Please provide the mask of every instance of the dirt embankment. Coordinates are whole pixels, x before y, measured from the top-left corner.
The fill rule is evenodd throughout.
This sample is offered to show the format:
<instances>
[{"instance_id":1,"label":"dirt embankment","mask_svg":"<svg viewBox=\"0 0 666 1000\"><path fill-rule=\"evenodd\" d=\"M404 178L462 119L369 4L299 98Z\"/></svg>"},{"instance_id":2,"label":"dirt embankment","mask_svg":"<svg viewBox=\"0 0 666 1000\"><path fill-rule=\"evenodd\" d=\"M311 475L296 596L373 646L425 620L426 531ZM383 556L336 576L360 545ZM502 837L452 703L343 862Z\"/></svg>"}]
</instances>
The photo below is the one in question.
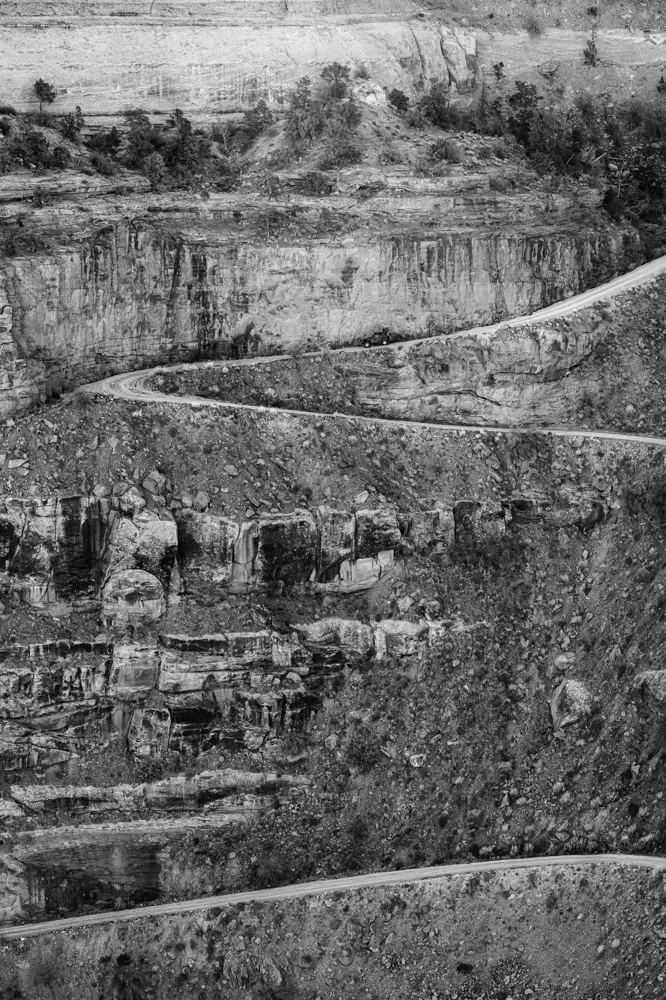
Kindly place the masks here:
<instances>
[{"instance_id":1,"label":"dirt embankment","mask_svg":"<svg viewBox=\"0 0 666 1000\"><path fill-rule=\"evenodd\" d=\"M176 994L184 1000L209 994L234 1000L262 997L302 1000L314 996L329 1000L345 995L390 1000L411 1000L486 997L490 1000L530 997L551 1000L600 996L610 1000L663 995L664 962L658 942L663 927L664 884L662 874L616 866L583 867L456 876L408 886L340 892L285 902L237 905L196 913L73 930L5 944L0 967L0 992L3 997L60 1000L104 1000L111 996L147 996L162 1000Z\"/></svg>"}]
</instances>

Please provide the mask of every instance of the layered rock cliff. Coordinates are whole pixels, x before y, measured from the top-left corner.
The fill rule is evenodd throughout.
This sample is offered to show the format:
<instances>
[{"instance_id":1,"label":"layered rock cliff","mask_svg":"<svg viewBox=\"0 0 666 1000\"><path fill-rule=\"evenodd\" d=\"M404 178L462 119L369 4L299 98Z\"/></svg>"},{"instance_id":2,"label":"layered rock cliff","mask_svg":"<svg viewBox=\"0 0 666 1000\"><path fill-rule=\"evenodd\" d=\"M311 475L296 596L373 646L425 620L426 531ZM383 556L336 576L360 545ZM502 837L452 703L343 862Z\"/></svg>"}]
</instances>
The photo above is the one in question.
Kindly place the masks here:
<instances>
[{"instance_id":1,"label":"layered rock cliff","mask_svg":"<svg viewBox=\"0 0 666 1000\"><path fill-rule=\"evenodd\" d=\"M306 347L351 344L384 329L403 339L451 331L530 312L624 270L640 253L634 236L618 228L604 226L578 233L561 228L539 235L447 232L346 237L261 244L232 238L223 241L205 232L170 234L144 223L120 223L106 227L81 245L53 253L16 257L4 263L4 281L11 326L4 320L6 369L0 393L0 412L9 413L27 406L36 398L97 379L109 373L193 358L236 356L247 351L271 353Z\"/></svg>"},{"instance_id":2,"label":"layered rock cliff","mask_svg":"<svg viewBox=\"0 0 666 1000\"><path fill-rule=\"evenodd\" d=\"M13 4L3 6L0 63L5 66L3 99L20 108L34 107L33 82L40 77L56 81L59 105L65 111L81 105L88 115L117 115L138 104L164 114L179 106L189 114L218 112L254 103L259 97L278 102L301 76L317 76L323 65L336 61L366 67L380 86L401 88L409 93L423 91L433 77L449 81L463 93L473 85L476 71L476 41L471 33L432 21L409 21L418 6L397 0L382 12L376 3L314 4L261 3L249 5L239 3L155 4L56 3L47 5Z\"/></svg>"}]
</instances>

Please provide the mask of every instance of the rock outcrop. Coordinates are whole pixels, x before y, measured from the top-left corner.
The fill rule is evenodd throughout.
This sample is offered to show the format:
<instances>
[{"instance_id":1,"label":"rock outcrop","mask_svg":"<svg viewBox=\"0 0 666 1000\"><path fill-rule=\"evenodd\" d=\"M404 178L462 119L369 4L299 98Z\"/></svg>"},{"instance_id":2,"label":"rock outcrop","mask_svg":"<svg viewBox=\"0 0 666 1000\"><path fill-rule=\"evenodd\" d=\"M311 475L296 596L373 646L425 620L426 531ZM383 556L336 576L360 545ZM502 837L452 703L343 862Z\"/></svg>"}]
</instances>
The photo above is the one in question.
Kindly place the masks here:
<instances>
[{"instance_id":1,"label":"rock outcrop","mask_svg":"<svg viewBox=\"0 0 666 1000\"><path fill-rule=\"evenodd\" d=\"M582 721L591 715L595 706L595 699L583 683L574 679L564 679L553 694L550 700L550 707L552 720L555 731Z\"/></svg>"},{"instance_id":2,"label":"rock outcrop","mask_svg":"<svg viewBox=\"0 0 666 1000\"><path fill-rule=\"evenodd\" d=\"M30 646L16 646L0 651L0 771L61 766L116 736L126 738L131 751L137 758L158 757L168 750L192 750L222 742L257 749L285 732L306 729L331 681L345 669L371 657L411 656L425 649L432 636L439 636L437 625L388 619L368 625L349 619L332 618L295 626L288 633L266 630L194 636L164 634L157 646L126 643L60 641Z\"/></svg>"},{"instance_id":3,"label":"rock outcrop","mask_svg":"<svg viewBox=\"0 0 666 1000\"><path fill-rule=\"evenodd\" d=\"M43 604L62 596L67 596L87 590L91 584L91 572L100 554L104 530L103 511L96 497L73 496L44 499L30 498L8 498L0 500L0 590L16 585L27 604Z\"/></svg>"}]
</instances>

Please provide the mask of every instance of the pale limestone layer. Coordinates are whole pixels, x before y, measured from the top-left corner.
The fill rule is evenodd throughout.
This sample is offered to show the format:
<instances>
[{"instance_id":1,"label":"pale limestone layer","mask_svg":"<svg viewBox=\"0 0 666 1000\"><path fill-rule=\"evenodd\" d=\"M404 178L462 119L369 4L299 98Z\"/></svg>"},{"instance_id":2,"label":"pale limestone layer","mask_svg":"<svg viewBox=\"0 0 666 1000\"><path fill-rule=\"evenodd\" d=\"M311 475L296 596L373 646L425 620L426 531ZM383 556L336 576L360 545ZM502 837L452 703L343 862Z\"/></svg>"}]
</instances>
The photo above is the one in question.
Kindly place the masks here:
<instances>
[{"instance_id":1,"label":"pale limestone layer","mask_svg":"<svg viewBox=\"0 0 666 1000\"><path fill-rule=\"evenodd\" d=\"M250 104L261 98L277 102L302 76L318 77L324 65L337 61L357 69L364 65L375 83L390 88L397 87L411 94L424 89L432 78L450 81L461 93L470 90L475 79L476 42L470 34L430 22L388 21L348 25L323 22L317 25L291 26L271 24L269 19L253 25L177 24L167 18L163 24L145 24L126 18L110 23L53 23L44 25L0 24L0 86L4 101L23 111L36 106L33 84L41 76L58 88L57 107L62 113L79 105L85 115L116 115L135 105L166 114L178 106L188 113L222 111Z\"/></svg>"}]
</instances>

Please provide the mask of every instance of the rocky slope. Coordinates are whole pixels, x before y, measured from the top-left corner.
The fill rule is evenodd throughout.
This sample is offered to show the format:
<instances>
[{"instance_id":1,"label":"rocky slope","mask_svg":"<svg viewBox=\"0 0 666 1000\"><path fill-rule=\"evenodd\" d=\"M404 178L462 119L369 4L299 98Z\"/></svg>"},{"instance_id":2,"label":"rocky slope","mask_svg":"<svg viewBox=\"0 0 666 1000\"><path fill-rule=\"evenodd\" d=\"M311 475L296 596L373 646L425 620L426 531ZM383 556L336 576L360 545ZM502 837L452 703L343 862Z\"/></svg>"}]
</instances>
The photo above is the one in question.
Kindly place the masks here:
<instances>
[{"instance_id":1,"label":"rocky slope","mask_svg":"<svg viewBox=\"0 0 666 1000\"><path fill-rule=\"evenodd\" d=\"M236 192L147 193L148 180L123 170L109 180L20 168L0 180L5 255L0 278L0 637L0 912L8 922L449 860L608 850L665 851L663 612L664 452L660 443L495 432L492 424L567 423L618 420L617 427L660 430L662 283L619 304L549 325L471 333L464 329L523 314L626 270L643 258L636 232L599 211L603 191L587 176L565 193L527 169L518 151L484 136L458 136L456 163L433 160L434 129L414 130L387 105L383 86L418 95L435 75L461 101L499 57L515 73L516 39L480 39L406 3L255 4L246 25L247 4L120 3L5 4L3 98L28 109L36 75L54 80L60 112L81 104L92 128L114 122L130 102L148 106L154 120L181 105L198 122L268 97L275 109L294 80L339 58L361 72L352 85L362 113L360 165L327 172L328 196L297 193L315 154L284 166L280 126L262 137ZM350 918L358 899L326 900L335 911L325 943L301 912L210 914L195 930L188 918L134 929L132 949L120 930L87 932L53 946L10 946L0 964L0 994L57 997L63 960L74 996L189 993L202 985L228 994L331 995L362 990L384 996L579 995L602 989L612 998L661 989L660 954L635 935L661 931L661 882L610 870L579 880L557 873L455 885L362 899L367 915ZM85 381L158 362L278 352L297 353L277 364L213 369L183 388L274 406L264 412L59 394ZM419 342L308 360L303 350L357 343L378 337ZM578 72L577 39L554 35L561 74ZM625 61L615 81L630 79L626 38L597 36ZM626 409L644 372L652 376L648 407ZM447 420L489 423L484 433L437 427ZM653 69L660 45L646 41L635 57ZM536 77L544 68L536 40L524 65ZM379 414L433 421L411 426L367 419ZM347 410L346 416L279 412L289 408ZM593 385L604 387L596 408L585 401Z\"/></svg>"},{"instance_id":2,"label":"rocky slope","mask_svg":"<svg viewBox=\"0 0 666 1000\"><path fill-rule=\"evenodd\" d=\"M73 930L9 943L4 949L0 988L9 996L89 998L138 989L161 1000L175 992L188 1000L206 991L238 1000L259 994L300 1000L315 995L332 1000L345 993L375 998L424 997L453 998L538 996L544 1000L599 995L611 1000L634 996L660 996L664 973L658 950L645 944L663 932L663 884L661 876L619 865L479 874L431 880L420 884L339 892L287 901L230 905L196 913L162 917L157 925L149 919ZM70 971L66 988L58 971L64 966Z\"/></svg>"}]
</instances>

